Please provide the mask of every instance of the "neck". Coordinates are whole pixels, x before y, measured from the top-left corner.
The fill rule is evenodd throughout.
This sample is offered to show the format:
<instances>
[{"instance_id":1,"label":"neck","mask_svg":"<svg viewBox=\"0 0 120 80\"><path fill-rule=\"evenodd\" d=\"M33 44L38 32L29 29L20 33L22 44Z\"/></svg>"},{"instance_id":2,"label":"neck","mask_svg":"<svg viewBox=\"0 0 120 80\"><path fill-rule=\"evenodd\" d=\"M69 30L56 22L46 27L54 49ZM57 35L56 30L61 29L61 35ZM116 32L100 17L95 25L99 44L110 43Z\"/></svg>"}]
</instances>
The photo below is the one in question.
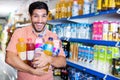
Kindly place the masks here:
<instances>
[{"instance_id":1,"label":"neck","mask_svg":"<svg viewBox=\"0 0 120 80\"><path fill-rule=\"evenodd\" d=\"M46 28L45 28L40 32L36 32L33 28L33 32L36 36L41 35L45 35L46 31Z\"/></svg>"}]
</instances>

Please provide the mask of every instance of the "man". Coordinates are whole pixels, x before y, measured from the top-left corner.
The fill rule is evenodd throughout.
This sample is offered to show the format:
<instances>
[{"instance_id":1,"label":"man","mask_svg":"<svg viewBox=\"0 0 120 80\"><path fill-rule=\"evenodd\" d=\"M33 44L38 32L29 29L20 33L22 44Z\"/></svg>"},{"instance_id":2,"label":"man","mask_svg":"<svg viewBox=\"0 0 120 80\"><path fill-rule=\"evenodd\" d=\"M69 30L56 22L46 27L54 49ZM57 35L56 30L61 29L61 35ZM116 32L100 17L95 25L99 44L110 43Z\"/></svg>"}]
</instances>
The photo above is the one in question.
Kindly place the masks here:
<instances>
[{"instance_id":1,"label":"man","mask_svg":"<svg viewBox=\"0 0 120 80\"><path fill-rule=\"evenodd\" d=\"M45 71L43 70L47 67L45 65L49 63L51 63L49 64L55 67L62 67L66 66L66 60L62 47L60 48L60 52L58 56L48 56L44 54L44 52L38 57L34 59L33 64L37 64L37 67L35 68L33 68L23 62L18 56L17 50L16 49L16 45L18 41L18 38L22 38L21 37L25 39L25 42L27 42L27 38L32 38L32 39L35 43L35 40L38 36L40 34L44 35L43 37L45 42L46 41L47 41L49 37L53 37L53 39L57 39L57 35L48 30L45 26L47 22L48 14L48 6L43 2L36 1L31 4L30 4L29 8L29 12L31 20L31 23L33 23L29 26L17 29L15 31L13 34L9 43L6 50L6 62L10 65L18 70L18 79L16 80L53 80L53 78L52 69L47 70L49 71Z\"/></svg>"}]
</instances>

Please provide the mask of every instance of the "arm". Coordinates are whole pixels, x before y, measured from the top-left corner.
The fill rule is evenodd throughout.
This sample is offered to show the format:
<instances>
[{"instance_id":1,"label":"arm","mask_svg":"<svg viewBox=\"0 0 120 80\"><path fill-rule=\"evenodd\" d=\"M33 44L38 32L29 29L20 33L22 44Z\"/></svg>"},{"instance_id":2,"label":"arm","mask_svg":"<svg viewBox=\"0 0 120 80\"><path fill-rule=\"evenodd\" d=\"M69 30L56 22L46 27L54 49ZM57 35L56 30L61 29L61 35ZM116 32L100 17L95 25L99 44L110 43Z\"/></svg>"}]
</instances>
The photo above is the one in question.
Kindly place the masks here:
<instances>
[{"instance_id":1,"label":"arm","mask_svg":"<svg viewBox=\"0 0 120 80\"><path fill-rule=\"evenodd\" d=\"M43 70L44 68L45 67L41 68L37 68L35 69L29 66L22 61L15 53L8 51L7 51L5 60L6 62L7 63L16 69L20 71L26 72L32 74L40 76L45 74L48 73Z\"/></svg>"},{"instance_id":2,"label":"arm","mask_svg":"<svg viewBox=\"0 0 120 80\"><path fill-rule=\"evenodd\" d=\"M66 65L66 58L65 57L60 55L58 56L50 56L46 55L43 51L40 56L34 59L33 64L37 64L36 68L37 67L41 67L46 66L49 62L52 66L57 67L65 67Z\"/></svg>"},{"instance_id":3,"label":"arm","mask_svg":"<svg viewBox=\"0 0 120 80\"><path fill-rule=\"evenodd\" d=\"M18 54L12 53L14 52L7 51L6 56L6 60L5 58L6 63L7 63L13 67L20 71L27 72L33 74L33 70L35 70L29 66L22 61L17 55Z\"/></svg>"},{"instance_id":4,"label":"arm","mask_svg":"<svg viewBox=\"0 0 120 80\"><path fill-rule=\"evenodd\" d=\"M49 56L49 58L50 64L54 66L55 67L65 67L66 65L66 58L63 56L53 56L55 57Z\"/></svg>"}]
</instances>

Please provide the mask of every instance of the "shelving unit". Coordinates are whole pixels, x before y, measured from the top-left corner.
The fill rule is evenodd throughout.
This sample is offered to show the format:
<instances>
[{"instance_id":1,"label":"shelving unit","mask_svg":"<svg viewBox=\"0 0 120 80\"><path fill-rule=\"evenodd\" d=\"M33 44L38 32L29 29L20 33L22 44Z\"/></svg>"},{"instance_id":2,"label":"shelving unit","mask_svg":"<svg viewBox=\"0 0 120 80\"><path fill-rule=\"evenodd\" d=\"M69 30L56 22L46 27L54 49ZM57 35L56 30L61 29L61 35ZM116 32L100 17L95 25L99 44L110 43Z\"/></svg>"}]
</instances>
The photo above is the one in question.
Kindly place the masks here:
<instances>
[{"instance_id":1,"label":"shelving unit","mask_svg":"<svg viewBox=\"0 0 120 80\"><path fill-rule=\"evenodd\" d=\"M106 74L102 72L98 71L90 66L87 65L82 63L70 60L67 59L67 65L68 65L75 68L80 70L83 71L84 71L91 74L96 76L105 80L120 80L120 78L115 77L109 74Z\"/></svg>"},{"instance_id":2,"label":"shelving unit","mask_svg":"<svg viewBox=\"0 0 120 80\"><path fill-rule=\"evenodd\" d=\"M100 45L111 46L115 46L119 47L120 46L120 42L115 41L111 41L99 40L92 40L88 39L90 40L86 39L82 39L72 38L68 38L62 37L61 40L64 40L72 42L77 42L84 43L93 44Z\"/></svg>"},{"instance_id":3,"label":"shelving unit","mask_svg":"<svg viewBox=\"0 0 120 80\"><path fill-rule=\"evenodd\" d=\"M63 23L70 22L73 20L77 20L76 21L80 19L82 22L83 20L81 19L84 19L84 21L87 17L87 21L92 21L90 20L94 17L96 17L94 20L98 19L99 21L98 17L100 16L104 16L102 15L108 16L107 18L109 18L108 14L109 15L110 14L114 14L116 15L118 9L112 9L110 10L102 11L89 14L82 15L70 17L69 18L65 18L54 20L49 21L48 23L53 24L59 24ZM108 74L98 71L90 66L86 65L87 64L82 64L82 63L70 60L67 59L67 65L68 65L75 68L86 72L94 75L98 77L98 78L97 80L99 80L99 78L101 78L104 80L120 80L120 78L118 78L112 75ZM90 44L94 45L98 45L113 46L120 47L120 42L118 41L112 41L98 40L83 39L72 38L68 38L62 37L61 40L65 40L71 42L77 42ZM118 15L117 13L117 17L114 17L118 19L117 20L119 20L118 18ZM104 18L105 20L106 16L105 18L103 17L101 17ZM110 18L111 19L112 21L112 18Z\"/></svg>"},{"instance_id":4,"label":"shelving unit","mask_svg":"<svg viewBox=\"0 0 120 80\"><path fill-rule=\"evenodd\" d=\"M75 16L67 18L64 18L52 20L48 21L48 23L52 23L57 22L55 23L60 22L67 22L68 20L68 23L70 19L75 19L86 18L93 17L101 15L104 15L117 13L117 10L119 9L109 9L111 10L102 11L88 14Z\"/></svg>"},{"instance_id":5,"label":"shelving unit","mask_svg":"<svg viewBox=\"0 0 120 80\"><path fill-rule=\"evenodd\" d=\"M104 11L103 11L92 13L83 15L70 17L70 19L71 19L84 18L97 16L101 15L112 14L117 12L117 9L112 9Z\"/></svg>"}]
</instances>

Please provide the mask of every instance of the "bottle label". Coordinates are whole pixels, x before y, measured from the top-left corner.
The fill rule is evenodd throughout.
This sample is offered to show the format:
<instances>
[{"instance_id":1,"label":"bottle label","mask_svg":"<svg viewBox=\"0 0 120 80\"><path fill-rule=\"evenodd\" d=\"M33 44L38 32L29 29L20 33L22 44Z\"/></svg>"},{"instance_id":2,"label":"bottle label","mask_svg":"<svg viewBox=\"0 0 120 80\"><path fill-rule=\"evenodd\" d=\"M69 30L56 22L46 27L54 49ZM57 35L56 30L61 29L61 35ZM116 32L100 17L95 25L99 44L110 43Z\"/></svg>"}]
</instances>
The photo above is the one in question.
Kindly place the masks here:
<instances>
[{"instance_id":1,"label":"bottle label","mask_svg":"<svg viewBox=\"0 0 120 80\"><path fill-rule=\"evenodd\" d=\"M32 51L27 51L27 60L32 60L34 56L34 50L30 50Z\"/></svg>"},{"instance_id":2,"label":"bottle label","mask_svg":"<svg viewBox=\"0 0 120 80\"><path fill-rule=\"evenodd\" d=\"M53 45L49 44L45 44L44 46L44 50L48 50L47 51L53 52Z\"/></svg>"},{"instance_id":3,"label":"bottle label","mask_svg":"<svg viewBox=\"0 0 120 80\"><path fill-rule=\"evenodd\" d=\"M26 60L26 52L19 52L19 55L20 59L25 60Z\"/></svg>"},{"instance_id":4,"label":"bottle label","mask_svg":"<svg viewBox=\"0 0 120 80\"><path fill-rule=\"evenodd\" d=\"M43 44L39 43L36 43L35 48L41 48L42 49L43 48Z\"/></svg>"},{"instance_id":5,"label":"bottle label","mask_svg":"<svg viewBox=\"0 0 120 80\"><path fill-rule=\"evenodd\" d=\"M60 50L60 49L54 47L53 50L53 56L57 56L59 54Z\"/></svg>"},{"instance_id":6,"label":"bottle label","mask_svg":"<svg viewBox=\"0 0 120 80\"><path fill-rule=\"evenodd\" d=\"M40 53L43 52L43 49L39 48L35 48L35 51L34 58L38 57L42 54Z\"/></svg>"}]
</instances>

